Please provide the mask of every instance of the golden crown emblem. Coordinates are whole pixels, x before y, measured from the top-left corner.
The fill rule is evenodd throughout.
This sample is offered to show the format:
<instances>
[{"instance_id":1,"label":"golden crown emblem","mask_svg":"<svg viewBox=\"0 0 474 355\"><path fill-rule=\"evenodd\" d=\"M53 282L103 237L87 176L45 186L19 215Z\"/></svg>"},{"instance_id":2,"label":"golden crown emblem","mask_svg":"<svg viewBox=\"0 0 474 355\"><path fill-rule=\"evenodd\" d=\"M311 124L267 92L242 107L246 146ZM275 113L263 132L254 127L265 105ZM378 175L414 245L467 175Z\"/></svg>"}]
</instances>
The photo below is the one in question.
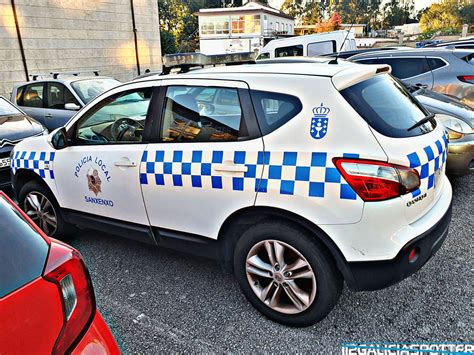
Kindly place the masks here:
<instances>
[{"instance_id":1,"label":"golden crown emblem","mask_svg":"<svg viewBox=\"0 0 474 355\"><path fill-rule=\"evenodd\" d=\"M330 108L323 106L323 105L321 102L321 106L313 108L313 114L319 116L325 116L329 114L330 110Z\"/></svg>"}]
</instances>

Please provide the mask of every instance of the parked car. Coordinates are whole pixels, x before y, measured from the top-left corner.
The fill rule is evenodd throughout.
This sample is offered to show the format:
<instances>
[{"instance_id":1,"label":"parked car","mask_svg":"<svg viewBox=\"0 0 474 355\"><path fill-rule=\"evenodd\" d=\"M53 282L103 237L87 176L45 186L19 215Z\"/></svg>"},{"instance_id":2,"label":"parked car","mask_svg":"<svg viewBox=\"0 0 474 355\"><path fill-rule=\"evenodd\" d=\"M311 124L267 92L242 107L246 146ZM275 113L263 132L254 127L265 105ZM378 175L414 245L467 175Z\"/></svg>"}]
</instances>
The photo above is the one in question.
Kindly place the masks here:
<instances>
[{"instance_id":1,"label":"parked car","mask_svg":"<svg viewBox=\"0 0 474 355\"><path fill-rule=\"evenodd\" d=\"M0 349L3 354L119 354L120 351L110 331L96 307L94 292L89 273L79 252L64 243L48 238L21 209L16 206L4 193L0 191L0 318L4 323L0 336ZM38 195L29 201L39 206L44 200ZM48 217L30 212L30 216L37 217L43 221Z\"/></svg>"},{"instance_id":2,"label":"parked car","mask_svg":"<svg viewBox=\"0 0 474 355\"><path fill-rule=\"evenodd\" d=\"M15 147L12 166L14 191L26 213L36 213L29 201L39 195L47 199L40 211L56 218L57 223L51 235L59 238L67 234L71 225L87 226L160 246L173 248L217 259L234 273L244 294L257 309L272 320L293 326L306 326L322 320L337 304L344 281L354 290L375 290L394 284L419 270L441 246L446 237L451 217L452 188L444 173L448 141L443 127L389 75L390 67L386 65L359 65L343 61L339 64L322 63L237 65L193 70L184 74L146 77L115 88L95 99L66 125L46 137L34 138ZM129 105L135 103L133 113Z\"/></svg>"},{"instance_id":3,"label":"parked car","mask_svg":"<svg viewBox=\"0 0 474 355\"><path fill-rule=\"evenodd\" d=\"M454 41L442 42L426 45L426 47L446 48L453 49L474 49L474 38L470 38L472 39L465 39Z\"/></svg>"},{"instance_id":4,"label":"parked car","mask_svg":"<svg viewBox=\"0 0 474 355\"><path fill-rule=\"evenodd\" d=\"M474 109L474 50L461 50L430 48L421 48L412 50L373 52L358 55L348 58L352 61L365 64L389 64L392 68L392 74L396 77L412 85L416 85L457 98Z\"/></svg>"},{"instance_id":5,"label":"parked car","mask_svg":"<svg viewBox=\"0 0 474 355\"><path fill-rule=\"evenodd\" d=\"M16 84L13 88L11 95L11 101L17 105L29 115L41 123L50 130L60 127L66 124L72 116L94 98L100 94L121 83L113 78L102 76L98 76L98 71L96 76L79 76L80 73L53 73L51 77L47 78L37 75L33 75L33 81L24 83Z\"/></svg>"},{"instance_id":6,"label":"parked car","mask_svg":"<svg viewBox=\"0 0 474 355\"><path fill-rule=\"evenodd\" d=\"M416 48L421 48L429 46L435 46L444 42L441 40L424 40L422 41L416 42Z\"/></svg>"},{"instance_id":7,"label":"parked car","mask_svg":"<svg viewBox=\"0 0 474 355\"><path fill-rule=\"evenodd\" d=\"M48 131L44 127L6 99L0 95L0 189L11 185L10 170L10 155L14 145L26 138L35 136L48 134Z\"/></svg>"},{"instance_id":8,"label":"parked car","mask_svg":"<svg viewBox=\"0 0 474 355\"><path fill-rule=\"evenodd\" d=\"M315 56L338 52L342 48L343 51L353 50L357 49L354 34L345 30L331 32L293 37L272 40L261 50L257 59L271 59L280 57L297 56Z\"/></svg>"},{"instance_id":9,"label":"parked car","mask_svg":"<svg viewBox=\"0 0 474 355\"><path fill-rule=\"evenodd\" d=\"M412 85L407 85L407 88L416 98L429 112L434 113L447 130L450 142L448 147L447 172L453 175L464 175L474 171L474 110L469 107L458 100L454 98Z\"/></svg>"},{"instance_id":10,"label":"parked car","mask_svg":"<svg viewBox=\"0 0 474 355\"><path fill-rule=\"evenodd\" d=\"M321 55L326 57L335 57L337 56L338 58L345 59L349 58L358 54L365 53L384 51L401 50L407 49L409 47L394 47L386 46L388 47L373 48L369 48L357 49L345 51L326 54Z\"/></svg>"}]
</instances>

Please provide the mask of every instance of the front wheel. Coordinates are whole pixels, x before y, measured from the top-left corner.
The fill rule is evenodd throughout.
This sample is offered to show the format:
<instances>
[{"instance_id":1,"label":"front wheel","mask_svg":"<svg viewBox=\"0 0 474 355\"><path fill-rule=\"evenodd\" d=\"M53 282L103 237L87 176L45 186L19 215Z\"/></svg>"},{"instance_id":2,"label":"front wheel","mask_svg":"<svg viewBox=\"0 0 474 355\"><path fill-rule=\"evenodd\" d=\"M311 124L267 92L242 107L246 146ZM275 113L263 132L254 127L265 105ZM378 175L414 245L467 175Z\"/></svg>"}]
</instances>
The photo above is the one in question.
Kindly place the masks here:
<instances>
[{"instance_id":1,"label":"front wheel","mask_svg":"<svg viewBox=\"0 0 474 355\"><path fill-rule=\"evenodd\" d=\"M236 277L244 294L254 307L270 319L289 326L309 326L323 319L335 306L340 296L342 289L342 278L331 257L319 243L311 236L290 224L278 222L266 222L252 227L245 231L237 243L234 253L234 269Z\"/></svg>"},{"instance_id":2,"label":"front wheel","mask_svg":"<svg viewBox=\"0 0 474 355\"><path fill-rule=\"evenodd\" d=\"M74 231L73 227L65 222L61 215L60 208L56 200L49 190L36 181L30 181L20 188L18 196L18 202L20 207L46 235L58 239L65 240Z\"/></svg>"}]
</instances>

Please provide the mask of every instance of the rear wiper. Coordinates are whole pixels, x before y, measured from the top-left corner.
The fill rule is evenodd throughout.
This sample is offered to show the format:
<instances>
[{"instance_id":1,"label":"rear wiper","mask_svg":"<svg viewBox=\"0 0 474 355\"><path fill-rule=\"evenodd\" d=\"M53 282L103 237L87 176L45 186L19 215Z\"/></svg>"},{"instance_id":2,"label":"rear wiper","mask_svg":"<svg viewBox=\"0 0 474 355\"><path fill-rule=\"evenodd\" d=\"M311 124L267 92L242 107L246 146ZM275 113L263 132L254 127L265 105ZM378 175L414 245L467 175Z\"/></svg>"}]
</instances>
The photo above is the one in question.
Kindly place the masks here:
<instances>
[{"instance_id":1,"label":"rear wiper","mask_svg":"<svg viewBox=\"0 0 474 355\"><path fill-rule=\"evenodd\" d=\"M433 120L435 116L435 114L429 114L429 115L425 117L419 121L414 124L414 125L407 129L407 131L409 131L422 125L428 122Z\"/></svg>"}]
</instances>

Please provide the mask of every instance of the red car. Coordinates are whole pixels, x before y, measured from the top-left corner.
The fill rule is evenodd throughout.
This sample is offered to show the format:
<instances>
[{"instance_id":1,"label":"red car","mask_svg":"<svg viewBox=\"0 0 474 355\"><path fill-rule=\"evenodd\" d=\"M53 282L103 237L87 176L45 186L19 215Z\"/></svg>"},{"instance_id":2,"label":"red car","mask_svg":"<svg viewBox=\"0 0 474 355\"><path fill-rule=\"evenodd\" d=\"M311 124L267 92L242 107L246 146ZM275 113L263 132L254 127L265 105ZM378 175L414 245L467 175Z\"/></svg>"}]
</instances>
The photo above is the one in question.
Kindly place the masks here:
<instances>
[{"instance_id":1,"label":"red car","mask_svg":"<svg viewBox=\"0 0 474 355\"><path fill-rule=\"evenodd\" d=\"M89 273L79 252L65 244L47 237L4 193L0 192L0 354L111 354L121 354L113 336L96 307L95 297Z\"/></svg>"}]
</instances>

